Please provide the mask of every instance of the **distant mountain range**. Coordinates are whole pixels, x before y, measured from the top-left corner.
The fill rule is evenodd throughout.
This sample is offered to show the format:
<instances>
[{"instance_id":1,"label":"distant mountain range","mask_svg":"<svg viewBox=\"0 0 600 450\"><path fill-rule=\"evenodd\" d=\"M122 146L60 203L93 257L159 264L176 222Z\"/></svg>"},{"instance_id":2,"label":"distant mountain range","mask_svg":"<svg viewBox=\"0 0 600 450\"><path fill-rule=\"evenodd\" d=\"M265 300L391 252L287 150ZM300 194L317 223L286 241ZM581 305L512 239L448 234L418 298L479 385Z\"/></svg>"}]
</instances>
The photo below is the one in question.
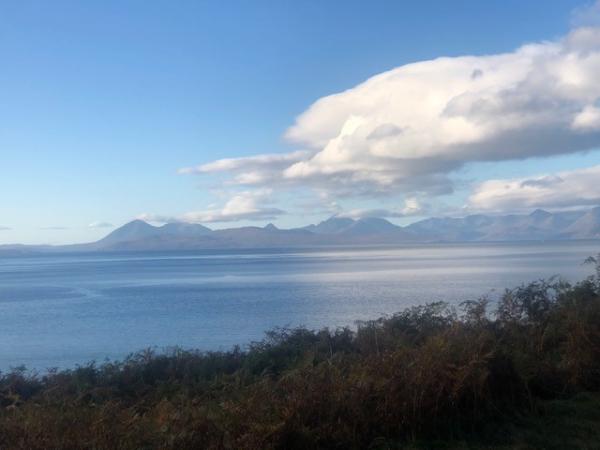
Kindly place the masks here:
<instances>
[{"instance_id":1,"label":"distant mountain range","mask_svg":"<svg viewBox=\"0 0 600 450\"><path fill-rule=\"evenodd\" d=\"M130 222L112 232L104 238L94 243L63 246L0 246L2 254L20 254L36 251L148 251L245 248L305 247L331 245L345 245L394 244L423 242L526 241L583 239L600 239L600 206L587 211L549 212L539 209L525 215L472 215L462 218L430 218L402 227L380 218L366 218L355 220L350 218L334 216L322 222L295 229L280 229L272 224L262 227L245 227L214 230L199 224L169 223L162 226L154 226L140 220Z\"/></svg>"}]
</instances>

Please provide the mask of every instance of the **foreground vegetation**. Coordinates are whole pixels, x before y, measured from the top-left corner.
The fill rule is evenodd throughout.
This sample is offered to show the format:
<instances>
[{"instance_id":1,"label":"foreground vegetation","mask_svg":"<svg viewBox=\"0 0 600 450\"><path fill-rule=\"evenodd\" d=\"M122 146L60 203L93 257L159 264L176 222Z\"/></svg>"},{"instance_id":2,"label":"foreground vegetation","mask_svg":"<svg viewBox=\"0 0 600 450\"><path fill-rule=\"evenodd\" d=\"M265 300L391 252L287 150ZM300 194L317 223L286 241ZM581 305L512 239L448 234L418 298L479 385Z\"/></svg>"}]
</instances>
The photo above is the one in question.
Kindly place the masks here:
<instances>
[{"instance_id":1,"label":"foreground vegetation","mask_svg":"<svg viewBox=\"0 0 600 450\"><path fill-rule=\"evenodd\" d=\"M513 448L600 448L600 269L596 275L574 285L555 280L535 282L506 292L493 309L487 300L465 303L456 309L441 303L412 308L393 316L359 324L357 329L310 331L302 328L274 330L248 349L209 353L177 350L159 354L146 350L119 361L38 375L17 369L0 377L0 448L5 449L276 449Z\"/></svg>"}]
</instances>

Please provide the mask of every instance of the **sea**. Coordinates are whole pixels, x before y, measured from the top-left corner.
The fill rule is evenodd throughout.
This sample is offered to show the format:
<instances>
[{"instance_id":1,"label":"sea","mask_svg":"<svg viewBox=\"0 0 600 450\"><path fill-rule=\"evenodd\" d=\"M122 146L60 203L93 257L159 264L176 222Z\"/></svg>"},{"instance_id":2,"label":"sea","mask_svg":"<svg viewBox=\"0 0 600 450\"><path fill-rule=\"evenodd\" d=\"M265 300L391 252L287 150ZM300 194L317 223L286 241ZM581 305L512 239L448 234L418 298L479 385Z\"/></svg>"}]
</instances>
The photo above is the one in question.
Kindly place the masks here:
<instances>
[{"instance_id":1,"label":"sea","mask_svg":"<svg viewBox=\"0 0 600 450\"><path fill-rule=\"evenodd\" d=\"M133 352L149 348L161 351L174 347L205 350L227 350L236 345L244 347L263 338L265 331L278 327L304 326L312 329L356 326L357 322L392 314L408 307L438 301L459 305L463 301L487 297L494 301L507 289L532 281L557 276L573 283L593 274L593 268L582 263L588 256L600 254L600 241L436 244L389 247L247 250L140 253L50 254L35 256L0 257L0 370L4 372L22 366L41 373L51 368L72 368L94 361L121 360Z\"/></svg>"}]
</instances>

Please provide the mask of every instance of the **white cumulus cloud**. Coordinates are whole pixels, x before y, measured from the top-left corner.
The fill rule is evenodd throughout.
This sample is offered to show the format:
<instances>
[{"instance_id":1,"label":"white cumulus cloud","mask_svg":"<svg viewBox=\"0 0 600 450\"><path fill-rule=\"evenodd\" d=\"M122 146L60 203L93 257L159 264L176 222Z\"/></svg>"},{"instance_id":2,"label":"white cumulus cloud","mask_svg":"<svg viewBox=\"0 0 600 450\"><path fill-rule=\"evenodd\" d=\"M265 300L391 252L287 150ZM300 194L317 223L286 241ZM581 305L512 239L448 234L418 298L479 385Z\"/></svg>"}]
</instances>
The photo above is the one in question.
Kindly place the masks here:
<instances>
[{"instance_id":1,"label":"white cumulus cloud","mask_svg":"<svg viewBox=\"0 0 600 450\"><path fill-rule=\"evenodd\" d=\"M221 172L229 174L229 183L252 186L310 187L335 197L399 193L409 196L446 194L454 189L448 175L469 162L510 160L570 153L592 149L600 144L600 28L580 27L560 40L525 45L509 53L481 56L446 57L405 65L377 75L348 90L319 99L299 117L285 135L290 141L308 150L289 153L220 160L194 168L182 169L183 173L203 174Z\"/></svg>"},{"instance_id":2,"label":"white cumulus cloud","mask_svg":"<svg viewBox=\"0 0 600 450\"><path fill-rule=\"evenodd\" d=\"M572 127L577 130L586 131L596 131L600 130L600 108L596 107L597 106L588 105L579 113L575 116L573 120Z\"/></svg>"},{"instance_id":3,"label":"white cumulus cloud","mask_svg":"<svg viewBox=\"0 0 600 450\"><path fill-rule=\"evenodd\" d=\"M468 209L476 211L511 211L526 210L534 208L569 208L593 205L600 205L600 165L588 168L528 178L488 180L478 185L468 201Z\"/></svg>"}]
</instances>

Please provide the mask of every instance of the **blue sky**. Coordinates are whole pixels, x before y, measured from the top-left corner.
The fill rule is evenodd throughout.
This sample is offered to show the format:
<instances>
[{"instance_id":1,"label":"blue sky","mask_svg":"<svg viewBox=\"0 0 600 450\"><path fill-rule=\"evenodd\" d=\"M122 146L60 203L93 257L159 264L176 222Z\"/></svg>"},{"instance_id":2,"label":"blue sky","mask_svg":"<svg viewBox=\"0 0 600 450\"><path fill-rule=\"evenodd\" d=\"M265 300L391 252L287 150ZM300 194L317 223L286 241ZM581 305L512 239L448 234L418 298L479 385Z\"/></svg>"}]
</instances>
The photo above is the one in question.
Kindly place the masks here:
<instances>
[{"instance_id":1,"label":"blue sky","mask_svg":"<svg viewBox=\"0 0 600 450\"><path fill-rule=\"evenodd\" d=\"M351 89L374 75L414 62L463 55L495 55L513 51L525 43L562 40L573 28L573 10L586 6L581 1L505 2L288 1L164 2L5 1L0 3L0 228L0 243L63 243L93 240L112 230L96 223L118 225L141 215L158 221L170 218L207 222L216 227L274 223L286 227L322 219L331 214L383 209L398 211L412 198L421 205L415 214L389 214L390 219L402 224L422 216L449 211L464 204L474 183L496 178L515 178L600 165L600 155L589 146L553 156L525 153L514 159L490 162L467 161L446 172L454 184L452 193L442 195L406 188L403 180L380 192L355 192L352 181L345 180L343 190L313 180L246 186L231 184L231 173L181 174L177 171L225 158L249 157L260 154L284 154L307 147L283 137L299 116L321 97ZM230 205L255 206L259 214L221 215L231 198L241 200ZM314 126L309 125L299 133L309 140Z\"/></svg>"}]
</instances>

